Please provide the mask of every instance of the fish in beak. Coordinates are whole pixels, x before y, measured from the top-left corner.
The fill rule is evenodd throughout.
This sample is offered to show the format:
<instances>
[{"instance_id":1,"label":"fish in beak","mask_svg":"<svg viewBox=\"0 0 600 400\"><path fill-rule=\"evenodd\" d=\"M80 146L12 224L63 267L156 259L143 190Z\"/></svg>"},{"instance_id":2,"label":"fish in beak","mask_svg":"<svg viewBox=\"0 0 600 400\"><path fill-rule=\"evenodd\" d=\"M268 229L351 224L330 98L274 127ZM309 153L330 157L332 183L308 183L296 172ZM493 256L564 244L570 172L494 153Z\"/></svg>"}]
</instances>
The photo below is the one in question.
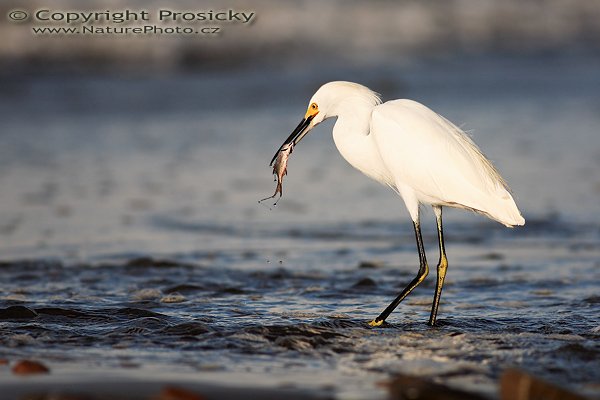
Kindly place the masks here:
<instances>
[{"instance_id":1,"label":"fish in beak","mask_svg":"<svg viewBox=\"0 0 600 400\"><path fill-rule=\"evenodd\" d=\"M292 143L288 143L283 145L276 155L275 161L273 167L273 174L276 176L277 184L275 191L273 195L260 200L259 203L269 199L274 198L279 194L279 198L274 204L275 206L282 195L282 190L283 176L287 174L287 163L290 156L292 152L294 147Z\"/></svg>"},{"instance_id":2,"label":"fish in beak","mask_svg":"<svg viewBox=\"0 0 600 400\"><path fill-rule=\"evenodd\" d=\"M300 142L305 135L311 130L311 122L318 113L318 106L313 102L309 107L305 116L298 126L294 130L277 151L270 163L273 168L273 173L276 177L277 181L277 186L275 192L272 196L266 198L259 201L259 203L275 197L278 193L280 199L282 195L282 190L283 176L287 174L287 164L290 156L296 144ZM278 204L276 200L275 205Z\"/></svg>"}]
</instances>

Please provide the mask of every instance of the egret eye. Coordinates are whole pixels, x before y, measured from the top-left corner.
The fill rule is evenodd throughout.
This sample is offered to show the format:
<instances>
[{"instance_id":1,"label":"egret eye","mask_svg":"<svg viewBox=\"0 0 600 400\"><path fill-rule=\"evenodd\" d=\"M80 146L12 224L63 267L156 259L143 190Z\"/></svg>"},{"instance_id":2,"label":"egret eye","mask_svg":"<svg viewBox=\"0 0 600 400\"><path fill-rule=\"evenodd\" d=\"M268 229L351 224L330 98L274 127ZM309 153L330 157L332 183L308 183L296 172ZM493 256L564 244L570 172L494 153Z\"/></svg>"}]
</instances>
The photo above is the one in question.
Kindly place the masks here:
<instances>
[{"instance_id":1,"label":"egret eye","mask_svg":"<svg viewBox=\"0 0 600 400\"><path fill-rule=\"evenodd\" d=\"M318 105L316 103L312 103L310 107L311 107L312 110L316 110L318 109Z\"/></svg>"}]
</instances>

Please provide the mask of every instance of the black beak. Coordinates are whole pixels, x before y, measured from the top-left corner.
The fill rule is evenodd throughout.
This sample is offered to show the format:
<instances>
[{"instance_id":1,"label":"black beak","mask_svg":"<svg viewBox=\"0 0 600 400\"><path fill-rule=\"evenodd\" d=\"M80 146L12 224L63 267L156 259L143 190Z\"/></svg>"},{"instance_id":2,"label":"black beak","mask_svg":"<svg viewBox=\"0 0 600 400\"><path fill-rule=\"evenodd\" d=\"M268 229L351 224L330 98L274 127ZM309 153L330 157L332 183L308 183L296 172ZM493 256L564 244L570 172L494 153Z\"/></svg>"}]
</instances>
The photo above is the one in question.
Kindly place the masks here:
<instances>
[{"instance_id":1,"label":"black beak","mask_svg":"<svg viewBox=\"0 0 600 400\"><path fill-rule=\"evenodd\" d=\"M290 135L280 147L275 154L270 163L270 166L272 166L276 159L280 151L287 145L291 144L294 146L301 141L304 136L305 136L307 132L306 130L314 117L314 115L308 117L303 119Z\"/></svg>"}]
</instances>

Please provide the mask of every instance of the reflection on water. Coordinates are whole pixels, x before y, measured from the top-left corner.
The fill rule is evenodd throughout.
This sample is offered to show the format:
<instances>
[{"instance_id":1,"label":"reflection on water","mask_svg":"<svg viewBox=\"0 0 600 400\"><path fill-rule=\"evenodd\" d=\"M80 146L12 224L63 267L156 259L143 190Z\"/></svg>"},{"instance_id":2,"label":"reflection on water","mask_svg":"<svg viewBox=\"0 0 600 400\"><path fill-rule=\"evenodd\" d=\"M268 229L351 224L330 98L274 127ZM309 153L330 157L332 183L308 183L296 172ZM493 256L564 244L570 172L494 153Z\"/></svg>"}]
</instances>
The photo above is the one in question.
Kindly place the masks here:
<instances>
[{"instance_id":1,"label":"reflection on water","mask_svg":"<svg viewBox=\"0 0 600 400\"><path fill-rule=\"evenodd\" d=\"M509 65L479 59L479 64L394 66L365 71L341 69L291 74L171 77L160 80L104 78L41 78L24 81L24 92L3 93L0 102L0 233L2 256L0 290L0 359L36 358L46 361L55 373L74 370L73 365L94 370L142 371L147 376L163 376L167 371L194 379L237 380L274 385L297 384L343 397L373 397L385 395L375 383L400 371L493 395L498 374L506 367L519 366L553 382L598 395L598 372L588 365L600 355L599 283L598 170L600 143L597 132L600 98L590 83L598 77L593 61L541 70L528 63ZM334 78L355 79L383 92L386 97L413 97L468 128L510 182L528 225L511 230L464 212L447 212L447 247L450 265L437 328L426 326L434 283L431 276L398 309L383 328L371 329L366 326L415 274L417 257L410 224L400 202L393 194L350 169L335 152L327 124L304 141L291 158L284 199L271 211L256 202L273 189L268 160L301 116L309 96L319 83ZM437 258L433 215L424 213L424 234L430 261ZM376 79L383 74L392 78L385 84ZM5 370L0 381L12 379Z\"/></svg>"}]
</instances>

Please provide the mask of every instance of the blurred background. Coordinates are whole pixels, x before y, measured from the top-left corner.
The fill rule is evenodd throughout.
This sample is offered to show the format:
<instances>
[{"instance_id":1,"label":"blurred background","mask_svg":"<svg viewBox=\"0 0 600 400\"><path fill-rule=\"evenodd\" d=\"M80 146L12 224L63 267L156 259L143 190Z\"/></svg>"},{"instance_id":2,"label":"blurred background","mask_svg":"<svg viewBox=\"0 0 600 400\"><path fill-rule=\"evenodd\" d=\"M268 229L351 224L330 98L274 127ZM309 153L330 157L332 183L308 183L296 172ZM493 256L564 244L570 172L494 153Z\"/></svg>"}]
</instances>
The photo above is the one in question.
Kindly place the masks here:
<instances>
[{"instance_id":1,"label":"blurred background","mask_svg":"<svg viewBox=\"0 0 600 400\"><path fill-rule=\"evenodd\" d=\"M216 231L220 247L235 237L248 239L263 224L306 225L372 221L406 223L408 218L399 199L349 168L336 152L330 136L331 123L324 124L294 153L280 204L272 211L256 202L273 191L268 163L276 149L302 116L310 96L322 83L332 80L358 81L381 93L385 99L406 97L421 101L470 132L508 180L527 220L559 219L598 222L600 186L600 136L597 130L600 112L600 3L592 0L548 1L341 1L179 1L169 3L113 0L109 1L2 1L0 8L0 162L0 232L4 258L43 255L82 258L104 253L138 251L184 251L211 246ZM7 16L11 10L90 11L145 10L154 15L161 7L181 11L232 10L255 12L252 23L180 21L158 26L221 27L219 35L93 35L33 34L31 27L65 27L63 22L11 21ZM448 212L449 220L484 221L465 212ZM94 26L117 26L108 21Z\"/></svg>"},{"instance_id":2,"label":"blurred background","mask_svg":"<svg viewBox=\"0 0 600 400\"><path fill-rule=\"evenodd\" d=\"M376 1L336 0L323 3L309 0L272 2L265 0L243 1L175 1L168 5L157 1L123 0L87 1L53 0L49 2L4 0L2 4L2 16L14 9L64 11L146 10L152 13L162 8L180 11L234 10L255 12L256 16L249 26L227 23L217 40L204 40L183 35L172 37L152 35L121 38L93 36L66 38L40 38L32 35L28 24L11 23L7 18L2 18L2 34L5 39L0 48L3 63L6 68L52 71L120 71L166 73L197 72L209 69L235 69L268 66L284 69L305 68L317 64L350 62L365 67L373 67L385 62L405 62L409 59L433 59L491 54L531 57L565 57L598 53L600 46L598 42L600 9L596 2L591 0L545 1L538 0L497 2L489 0L413 1ZM192 22L181 26L194 26Z\"/></svg>"}]
</instances>

